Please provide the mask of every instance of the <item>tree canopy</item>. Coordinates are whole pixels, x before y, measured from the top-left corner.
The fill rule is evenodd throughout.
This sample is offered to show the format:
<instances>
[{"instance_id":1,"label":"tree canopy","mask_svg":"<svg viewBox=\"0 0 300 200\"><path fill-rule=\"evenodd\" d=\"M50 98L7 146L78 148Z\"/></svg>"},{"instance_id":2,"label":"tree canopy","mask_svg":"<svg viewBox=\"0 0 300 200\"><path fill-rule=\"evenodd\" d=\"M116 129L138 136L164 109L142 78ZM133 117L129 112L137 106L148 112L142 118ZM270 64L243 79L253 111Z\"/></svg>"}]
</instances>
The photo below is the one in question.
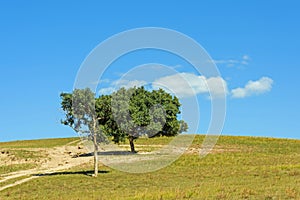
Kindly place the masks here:
<instances>
[{"instance_id":1,"label":"tree canopy","mask_svg":"<svg viewBox=\"0 0 300 200\"><path fill-rule=\"evenodd\" d=\"M182 120L177 120L181 105L178 98L168 93L161 89L149 91L142 87L135 87L127 89L122 88L110 95L102 95L97 97L88 89L79 90L79 89L74 90L73 93L61 93L62 100L61 104L62 108L65 112L65 118L62 123L70 126L77 132L84 134L91 134L91 139L95 140L95 149L98 142L104 140L103 134L109 137L113 142L118 143L128 138L130 143L131 151L135 153L134 141L143 135L150 137L167 136L174 136L188 130L188 125ZM88 128L84 131L80 132L82 125Z\"/></svg>"},{"instance_id":2,"label":"tree canopy","mask_svg":"<svg viewBox=\"0 0 300 200\"><path fill-rule=\"evenodd\" d=\"M105 139L101 129L98 124L98 120L100 119L99 114L101 113L96 112L95 105L95 100L94 93L88 88L85 89L75 89L72 94L68 93L61 93L61 100L62 98L61 107L65 113L65 119L61 120L61 124L67 125L74 129L77 132L81 134L87 135L90 140L93 141L94 147L94 163L95 177L98 173L98 143Z\"/></svg>"}]
</instances>

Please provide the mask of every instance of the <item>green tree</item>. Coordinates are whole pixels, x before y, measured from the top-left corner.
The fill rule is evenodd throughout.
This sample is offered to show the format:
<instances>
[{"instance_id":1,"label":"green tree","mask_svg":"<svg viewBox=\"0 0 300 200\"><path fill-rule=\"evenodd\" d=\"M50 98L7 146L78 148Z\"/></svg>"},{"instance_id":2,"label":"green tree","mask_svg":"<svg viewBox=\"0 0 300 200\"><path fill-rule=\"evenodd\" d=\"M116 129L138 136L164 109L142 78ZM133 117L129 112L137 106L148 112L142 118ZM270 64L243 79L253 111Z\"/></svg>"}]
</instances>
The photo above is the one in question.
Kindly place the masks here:
<instances>
[{"instance_id":1,"label":"green tree","mask_svg":"<svg viewBox=\"0 0 300 200\"><path fill-rule=\"evenodd\" d=\"M86 136L93 142L94 152L94 176L97 177L98 173L98 143L104 141L105 141L105 136L101 132L101 126L100 128L97 122L106 116L101 115L97 115L102 113L95 109L95 96L93 92L88 88L86 89L75 89L72 94L68 93L61 93L60 95L62 100L61 103L61 107L65 113L65 119L61 120L62 124L70 126L73 129L78 133Z\"/></svg>"},{"instance_id":2,"label":"green tree","mask_svg":"<svg viewBox=\"0 0 300 200\"><path fill-rule=\"evenodd\" d=\"M111 135L114 141L118 143L119 141L124 139L124 135L128 137L131 149L131 152L135 152L134 141L142 135L147 135L148 137L167 136L175 136L180 133L187 131L188 127L184 121L177 120L177 115L180 114L180 105L178 98L169 94L162 89L150 91L147 91L143 86L138 88L132 88L128 89L122 88L115 92L110 96L112 97L111 110L113 119L116 123L116 128L113 132L115 136Z\"/></svg>"},{"instance_id":3,"label":"green tree","mask_svg":"<svg viewBox=\"0 0 300 200\"><path fill-rule=\"evenodd\" d=\"M178 120L177 117L180 112L180 103L177 97L169 94L162 89L149 91L142 87L128 89L122 88L110 95L103 95L95 98L93 93L88 89L82 90L74 90L73 94L61 93L62 101L62 108L66 114L66 119L62 121L63 124L71 126L75 131L89 134L90 139L94 142L95 156L95 164L98 163L97 154L99 141L104 141L104 135L109 136L116 144L128 138L130 144L131 152L135 152L134 141L144 134L149 137L168 136L175 136L180 133L187 131L188 127L186 123L182 120ZM86 130L82 131L82 125L89 128ZM72 106L72 99L76 104Z\"/></svg>"}]
</instances>

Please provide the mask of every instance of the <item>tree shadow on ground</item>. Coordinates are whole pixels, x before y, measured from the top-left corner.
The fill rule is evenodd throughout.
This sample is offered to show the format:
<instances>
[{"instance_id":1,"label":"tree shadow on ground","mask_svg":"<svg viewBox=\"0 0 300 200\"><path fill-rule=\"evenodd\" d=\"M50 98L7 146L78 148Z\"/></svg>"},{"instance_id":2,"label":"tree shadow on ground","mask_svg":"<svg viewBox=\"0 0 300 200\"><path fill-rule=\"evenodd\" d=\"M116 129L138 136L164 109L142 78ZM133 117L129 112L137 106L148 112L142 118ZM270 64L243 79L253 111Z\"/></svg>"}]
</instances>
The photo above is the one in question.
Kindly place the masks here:
<instances>
[{"instance_id":1,"label":"tree shadow on ground","mask_svg":"<svg viewBox=\"0 0 300 200\"><path fill-rule=\"evenodd\" d=\"M50 176L67 175L82 175L91 176L95 173L94 172L93 170L88 170L84 171L69 171L61 172L45 173L37 174L33 174L33 176ZM106 170L105 170L99 170L98 173L101 174L105 174L110 172Z\"/></svg>"},{"instance_id":2,"label":"tree shadow on ground","mask_svg":"<svg viewBox=\"0 0 300 200\"><path fill-rule=\"evenodd\" d=\"M135 155L137 152L134 153L129 151L107 151L105 152L98 152L98 155ZM94 153L84 153L86 154L81 154L77 156L79 157L89 157L94 155Z\"/></svg>"}]
</instances>

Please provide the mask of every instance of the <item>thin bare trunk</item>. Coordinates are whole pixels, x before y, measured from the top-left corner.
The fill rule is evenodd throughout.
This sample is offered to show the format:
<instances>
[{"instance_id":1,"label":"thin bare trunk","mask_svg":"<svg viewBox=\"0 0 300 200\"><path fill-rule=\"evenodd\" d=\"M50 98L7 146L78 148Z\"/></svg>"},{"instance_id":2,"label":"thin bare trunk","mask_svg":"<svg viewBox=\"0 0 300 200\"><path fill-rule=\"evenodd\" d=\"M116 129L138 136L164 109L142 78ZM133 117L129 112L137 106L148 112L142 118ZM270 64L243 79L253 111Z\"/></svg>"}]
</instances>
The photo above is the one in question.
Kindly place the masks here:
<instances>
[{"instance_id":1,"label":"thin bare trunk","mask_svg":"<svg viewBox=\"0 0 300 200\"><path fill-rule=\"evenodd\" d=\"M94 120L94 127L92 128L94 128L93 132L94 131L93 135L94 151L94 177L97 177L98 173L98 146L97 141L96 126L96 120Z\"/></svg>"}]
</instances>

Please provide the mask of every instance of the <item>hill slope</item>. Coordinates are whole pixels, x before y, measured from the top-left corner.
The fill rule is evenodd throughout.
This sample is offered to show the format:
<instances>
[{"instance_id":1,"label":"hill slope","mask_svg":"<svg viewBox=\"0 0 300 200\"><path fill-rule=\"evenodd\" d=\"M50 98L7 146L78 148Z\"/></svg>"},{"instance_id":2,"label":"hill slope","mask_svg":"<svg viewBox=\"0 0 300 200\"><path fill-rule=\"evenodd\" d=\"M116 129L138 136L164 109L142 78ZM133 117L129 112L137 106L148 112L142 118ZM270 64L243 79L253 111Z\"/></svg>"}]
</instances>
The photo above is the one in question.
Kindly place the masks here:
<instances>
[{"instance_id":1,"label":"hill slope","mask_svg":"<svg viewBox=\"0 0 300 200\"><path fill-rule=\"evenodd\" d=\"M0 143L0 154L1 158L0 173L0 199L300 199L300 140L293 140L266 138L221 136L212 153L201 159L197 156L204 136L197 136L189 149L176 161L167 167L156 172L141 174L130 174L114 170L105 166L100 166L100 174L98 178L91 177L92 169L92 159L88 156L77 156L88 151L81 148L78 138L40 140L32 141L23 141ZM137 149L140 153L149 151L168 143L172 138L156 138L152 139L137 139ZM129 144L123 144L125 148Z\"/></svg>"}]
</instances>

